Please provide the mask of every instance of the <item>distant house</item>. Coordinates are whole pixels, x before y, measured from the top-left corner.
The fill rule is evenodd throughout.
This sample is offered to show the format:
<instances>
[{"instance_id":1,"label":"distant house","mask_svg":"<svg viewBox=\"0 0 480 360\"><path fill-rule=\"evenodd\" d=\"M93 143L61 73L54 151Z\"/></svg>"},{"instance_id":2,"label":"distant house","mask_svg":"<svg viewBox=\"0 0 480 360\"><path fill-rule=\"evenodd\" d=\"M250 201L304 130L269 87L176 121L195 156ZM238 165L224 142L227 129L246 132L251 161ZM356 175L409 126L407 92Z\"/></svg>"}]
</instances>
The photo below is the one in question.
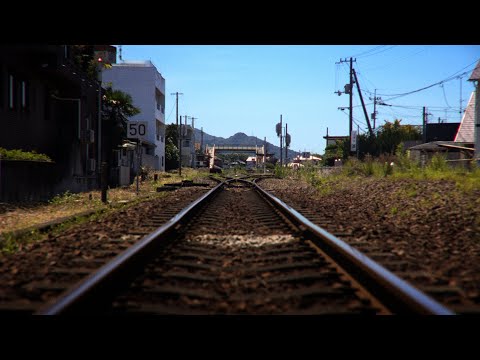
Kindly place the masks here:
<instances>
[{"instance_id":1,"label":"distant house","mask_svg":"<svg viewBox=\"0 0 480 360\"><path fill-rule=\"evenodd\" d=\"M248 169L252 169L256 167L257 163L257 157L255 156L251 156L246 159L246 168Z\"/></svg>"},{"instance_id":2,"label":"distant house","mask_svg":"<svg viewBox=\"0 0 480 360\"><path fill-rule=\"evenodd\" d=\"M460 123L427 123L426 126L426 142L441 141L454 141L460 125Z\"/></svg>"},{"instance_id":3,"label":"distant house","mask_svg":"<svg viewBox=\"0 0 480 360\"><path fill-rule=\"evenodd\" d=\"M328 135L323 137L325 140L326 138L326 145L327 147L330 145L334 145L338 142L342 142L349 139L349 137L347 136L331 136L327 134Z\"/></svg>"},{"instance_id":4,"label":"distant house","mask_svg":"<svg viewBox=\"0 0 480 360\"><path fill-rule=\"evenodd\" d=\"M444 141L432 141L409 148L411 158L420 162L423 167L436 153L441 153L445 155L447 160L455 164L463 164L472 158L474 141L474 120L475 98L473 92L472 94L460 124L454 123L449 127L446 126L441 129L441 125L450 125L448 124L428 124L438 126L435 133L437 137L442 137ZM455 128L457 129L453 136L452 133ZM427 127L427 139L429 138L428 129Z\"/></svg>"}]
</instances>

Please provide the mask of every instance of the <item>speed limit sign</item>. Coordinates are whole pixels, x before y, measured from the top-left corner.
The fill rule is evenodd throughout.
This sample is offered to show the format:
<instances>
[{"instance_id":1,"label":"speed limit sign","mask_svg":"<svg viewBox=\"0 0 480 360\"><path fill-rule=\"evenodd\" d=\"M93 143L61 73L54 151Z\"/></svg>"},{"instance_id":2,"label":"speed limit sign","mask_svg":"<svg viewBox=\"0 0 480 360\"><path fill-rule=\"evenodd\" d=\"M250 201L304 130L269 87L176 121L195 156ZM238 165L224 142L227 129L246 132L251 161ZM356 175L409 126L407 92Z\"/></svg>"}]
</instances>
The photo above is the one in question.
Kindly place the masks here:
<instances>
[{"instance_id":1,"label":"speed limit sign","mask_svg":"<svg viewBox=\"0 0 480 360\"><path fill-rule=\"evenodd\" d=\"M147 140L147 134L148 122L146 121L130 121L128 124L128 138L134 138L142 140Z\"/></svg>"}]
</instances>

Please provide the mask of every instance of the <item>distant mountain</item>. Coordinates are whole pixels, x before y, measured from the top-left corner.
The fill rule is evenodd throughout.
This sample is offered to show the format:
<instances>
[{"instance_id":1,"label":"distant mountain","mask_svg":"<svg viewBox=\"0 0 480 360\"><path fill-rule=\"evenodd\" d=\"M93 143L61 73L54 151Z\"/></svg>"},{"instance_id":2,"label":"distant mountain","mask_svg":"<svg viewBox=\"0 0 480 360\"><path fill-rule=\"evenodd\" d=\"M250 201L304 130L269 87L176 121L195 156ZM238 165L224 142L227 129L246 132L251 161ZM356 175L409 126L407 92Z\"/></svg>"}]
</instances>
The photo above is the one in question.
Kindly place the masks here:
<instances>
[{"instance_id":1,"label":"distant mountain","mask_svg":"<svg viewBox=\"0 0 480 360\"><path fill-rule=\"evenodd\" d=\"M203 135L203 146L207 145L211 146L216 145L246 146L262 146L264 142L263 140L253 136L249 136L244 133L239 132L228 138L219 137L213 136L204 132ZM280 158L280 147L267 142L267 153L274 153L276 158ZM296 151L288 149L288 158L292 159L292 158L301 153ZM201 130L195 129L195 142L200 142L201 136ZM283 151L283 157L284 155L284 148Z\"/></svg>"}]
</instances>

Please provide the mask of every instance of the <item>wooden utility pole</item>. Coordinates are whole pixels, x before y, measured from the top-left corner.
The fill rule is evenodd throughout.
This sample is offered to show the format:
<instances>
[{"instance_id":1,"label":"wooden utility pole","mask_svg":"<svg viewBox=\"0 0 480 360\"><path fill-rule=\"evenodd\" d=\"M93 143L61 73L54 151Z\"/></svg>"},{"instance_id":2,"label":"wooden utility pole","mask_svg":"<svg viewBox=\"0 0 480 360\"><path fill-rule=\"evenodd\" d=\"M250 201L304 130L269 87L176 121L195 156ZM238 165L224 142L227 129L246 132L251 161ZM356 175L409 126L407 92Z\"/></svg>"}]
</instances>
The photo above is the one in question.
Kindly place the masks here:
<instances>
[{"instance_id":1,"label":"wooden utility pole","mask_svg":"<svg viewBox=\"0 0 480 360\"><path fill-rule=\"evenodd\" d=\"M423 139L423 143L426 143L426 107L423 107L423 117L422 115L423 123L423 130L422 135Z\"/></svg>"},{"instance_id":2,"label":"wooden utility pole","mask_svg":"<svg viewBox=\"0 0 480 360\"><path fill-rule=\"evenodd\" d=\"M180 121L179 132L178 136L179 136L178 142L179 144L179 174L181 177L182 159L182 140L183 136L182 125L182 116L180 116Z\"/></svg>"},{"instance_id":3,"label":"wooden utility pole","mask_svg":"<svg viewBox=\"0 0 480 360\"><path fill-rule=\"evenodd\" d=\"M378 100L381 98L377 98L376 95L376 88L374 91L374 99L373 97L374 103L374 112L372 114L373 125L373 129L375 129L376 125L376 119L377 113L376 109L377 101ZM372 100L372 98L369 99Z\"/></svg>"},{"instance_id":4,"label":"wooden utility pole","mask_svg":"<svg viewBox=\"0 0 480 360\"><path fill-rule=\"evenodd\" d=\"M351 136L353 128L352 129L353 123L353 60L354 59L350 58L350 72L349 93L349 131L350 145L351 143Z\"/></svg>"},{"instance_id":5,"label":"wooden utility pole","mask_svg":"<svg viewBox=\"0 0 480 360\"><path fill-rule=\"evenodd\" d=\"M178 95L183 95L183 93L175 92L177 93L171 93L171 95L176 95L176 117L177 135L177 145L180 153L181 155L180 144L181 146L180 139L180 130L179 125L178 106ZM181 175L181 157L180 155L178 163L179 171L179 175Z\"/></svg>"},{"instance_id":6,"label":"wooden utility pole","mask_svg":"<svg viewBox=\"0 0 480 360\"><path fill-rule=\"evenodd\" d=\"M193 162L192 167L195 168L196 168L196 158L195 141L195 133L194 120L199 118L191 117L192 121L192 139L191 139L193 143Z\"/></svg>"},{"instance_id":7,"label":"wooden utility pole","mask_svg":"<svg viewBox=\"0 0 480 360\"><path fill-rule=\"evenodd\" d=\"M356 72L353 68L353 72L355 79L355 81L362 105L362 106L364 113L365 118L368 126L369 131L371 136L374 136L372 128L370 124L370 122L365 105L361 91L358 79L356 73Z\"/></svg>"}]
</instances>

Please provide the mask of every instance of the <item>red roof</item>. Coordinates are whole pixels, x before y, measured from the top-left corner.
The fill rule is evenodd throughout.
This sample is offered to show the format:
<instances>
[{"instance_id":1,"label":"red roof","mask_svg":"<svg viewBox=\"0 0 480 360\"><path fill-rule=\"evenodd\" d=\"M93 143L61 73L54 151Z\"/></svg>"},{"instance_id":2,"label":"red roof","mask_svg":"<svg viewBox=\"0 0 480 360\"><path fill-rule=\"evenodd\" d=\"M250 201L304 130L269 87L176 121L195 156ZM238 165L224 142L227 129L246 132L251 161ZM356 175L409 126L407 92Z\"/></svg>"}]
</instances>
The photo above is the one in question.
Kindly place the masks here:
<instances>
[{"instance_id":1,"label":"red roof","mask_svg":"<svg viewBox=\"0 0 480 360\"><path fill-rule=\"evenodd\" d=\"M474 142L474 123L475 101L475 94L476 93L472 92L470 99L464 114L463 115L462 120L457 133L454 140L456 142Z\"/></svg>"}]
</instances>

